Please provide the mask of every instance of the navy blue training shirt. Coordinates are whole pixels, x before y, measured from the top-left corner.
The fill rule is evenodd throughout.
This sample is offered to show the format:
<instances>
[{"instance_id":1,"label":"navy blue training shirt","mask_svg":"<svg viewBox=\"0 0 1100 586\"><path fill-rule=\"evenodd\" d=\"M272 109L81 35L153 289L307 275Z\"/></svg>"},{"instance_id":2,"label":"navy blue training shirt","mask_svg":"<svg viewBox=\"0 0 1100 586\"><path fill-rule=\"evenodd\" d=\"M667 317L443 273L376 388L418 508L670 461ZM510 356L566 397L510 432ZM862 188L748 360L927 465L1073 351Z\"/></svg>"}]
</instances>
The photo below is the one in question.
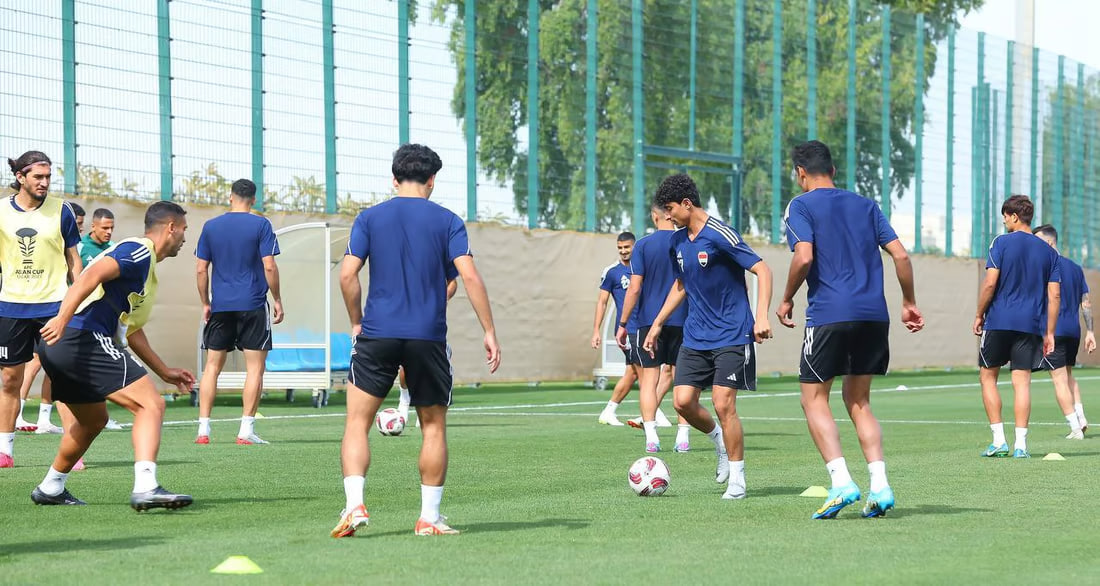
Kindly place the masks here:
<instances>
[{"instance_id":1,"label":"navy blue training shirt","mask_svg":"<svg viewBox=\"0 0 1100 586\"><path fill-rule=\"evenodd\" d=\"M806 280L808 288L807 327L853 321L889 322L889 316L883 289L883 268L880 248L898 238L875 201L845 190L834 188L818 188L790 200L784 219L788 244L792 252L798 242L812 242L814 258Z\"/></svg>"},{"instance_id":2,"label":"navy blue training shirt","mask_svg":"<svg viewBox=\"0 0 1100 586\"><path fill-rule=\"evenodd\" d=\"M1044 315L1047 302L1047 286L1049 282L1060 282L1062 277L1059 268L1058 253L1044 241L1028 232L1017 231L997 236L991 243L985 267L999 269L999 277L992 301L987 311L984 326L984 330L1005 330L1044 335L1046 330L1046 321L1040 321L1040 316Z\"/></svg>"},{"instance_id":3,"label":"navy blue training shirt","mask_svg":"<svg viewBox=\"0 0 1100 586\"><path fill-rule=\"evenodd\" d=\"M195 252L197 257L212 264L211 287L211 312L249 311L264 307L268 291L268 287L262 259L267 256L275 256L281 252L269 219L248 212L229 212L204 223Z\"/></svg>"},{"instance_id":4,"label":"navy blue training shirt","mask_svg":"<svg viewBox=\"0 0 1100 586\"><path fill-rule=\"evenodd\" d=\"M369 265L369 281L362 322L362 334L370 338L414 339L445 342L447 330L446 317L446 282L457 274L453 262L456 257L471 254L466 228L461 219L451 211L426 199L414 197L395 197L387 201L363 210L353 224L346 253L367 261Z\"/></svg>"},{"instance_id":5,"label":"navy blue training shirt","mask_svg":"<svg viewBox=\"0 0 1100 586\"><path fill-rule=\"evenodd\" d=\"M74 316L67 327L113 336L118 328L120 315L130 309L129 295L133 293L141 293L145 288L151 262L151 251L139 242L125 241L117 244L114 248L103 253L103 256L113 258L118 264L120 272L118 278L102 283L104 294L100 299L91 303L82 311Z\"/></svg>"},{"instance_id":6,"label":"navy blue training shirt","mask_svg":"<svg viewBox=\"0 0 1100 586\"><path fill-rule=\"evenodd\" d=\"M616 308L616 316L615 320L616 328L622 321L622 310L626 292L629 286L631 274L630 267L619 261L605 268L601 276L599 289L610 292ZM626 331L631 334L636 332L638 328L637 321L638 304L636 304L631 316L627 319Z\"/></svg>"},{"instance_id":7,"label":"navy blue training shirt","mask_svg":"<svg viewBox=\"0 0 1100 586\"><path fill-rule=\"evenodd\" d=\"M1080 338L1081 332L1079 309L1083 298L1089 291L1082 267L1067 257L1059 256L1058 265L1061 280L1060 289L1061 300L1055 333L1056 337L1069 337ZM1045 327L1047 315L1045 302L1040 319L1040 325Z\"/></svg>"},{"instance_id":8,"label":"navy blue training shirt","mask_svg":"<svg viewBox=\"0 0 1100 586\"><path fill-rule=\"evenodd\" d=\"M706 224L693 240L689 238L687 229L674 232L671 241L672 253L678 273L687 295L688 308L686 321L683 330L683 347L703 351L753 343L754 319L747 293L745 271L762 260L746 243L733 228L713 218L709 218Z\"/></svg>"},{"instance_id":9,"label":"navy blue training shirt","mask_svg":"<svg viewBox=\"0 0 1100 586\"><path fill-rule=\"evenodd\" d=\"M637 313L637 324L638 328L651 326L661 309L676 278L676 270L670 257L672 230L660 230L638 239L633 250L630 269L633 275L643 276L642 290L636 305ZM683 303L676 309L664 325L683 327L687 313L687 304Z\"/></svg>"}]
</instances>

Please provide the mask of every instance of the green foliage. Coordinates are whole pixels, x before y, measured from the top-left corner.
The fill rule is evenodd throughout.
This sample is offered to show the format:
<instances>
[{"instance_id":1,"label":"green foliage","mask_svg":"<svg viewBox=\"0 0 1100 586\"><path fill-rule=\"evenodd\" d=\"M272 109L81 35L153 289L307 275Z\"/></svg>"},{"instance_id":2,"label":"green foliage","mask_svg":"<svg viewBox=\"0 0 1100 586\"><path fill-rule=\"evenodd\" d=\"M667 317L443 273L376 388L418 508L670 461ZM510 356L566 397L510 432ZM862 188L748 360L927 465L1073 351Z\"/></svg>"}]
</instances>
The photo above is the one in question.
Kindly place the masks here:
<instances>
[{"instance_id":1,"label":"green foliage","mask_svg":"<svg viewBox=\"0 0 1100 586\"><path fill-rule=\"evenodd\" d=\"M581 228L584 224L586 0L540 0L540 82L539 223L552 228ZM479 162L483 171L500 183L512 182L517 209L527 213L527 153L520 150L527 124L527 1L485 0L477 4L477 99ZM597 86L597 229L606 230L620 227L632 208L631 2L623 0L599 0ZM647 0L644 11L644 55L645 133L647 145L688 147L690 3L679 0ZM906 0L891 5L926 13L925 80L915 80L914 17L895 12L891 37L892 88L890 150L892 191L901 198L913 172L912 119L917 88L925 88L936 67L935 41L943 38L958 14L979 7L984 0ZM765 229L771 212L771 157L772 1L746 0L743 216ZM699 0L696 150L731 153L733 32L734 0ZM881 6L869 0L860 0L857 39L857 191L876 198L881 190ZM848 2L841 0L819 0L817 7L818 138L831 146L839 171L845 166ZM806 0L783 0L783 45L782 168L787 169L786 150L806 137ZM449 47L459 71L451 108L460 120L465 113L464 30L464 0L434 0L433 19L453 22ZM718 174L695 174L703 193L714 198L725 216L730 204L728 179ZM651 193L665 172L647 171L647 193ZM784 202L794 193L785 171L782 191Z\"/></svg>"},{"instance_id":2,"label":"green foliage","mask_svg":"<svg viewBox=\"0 0 1100 586\"><path fill-rule=\"evenodd\" d=\"M109 174L95 166L77 164L76 195L95 197L110 197L135 200L141 200L145 197L139 192L137 182L123 178L121 187L117 190L113 187ZM57 174L63 178L65 174L63 167L57 166Z\"/></svg>"}]
</instances>

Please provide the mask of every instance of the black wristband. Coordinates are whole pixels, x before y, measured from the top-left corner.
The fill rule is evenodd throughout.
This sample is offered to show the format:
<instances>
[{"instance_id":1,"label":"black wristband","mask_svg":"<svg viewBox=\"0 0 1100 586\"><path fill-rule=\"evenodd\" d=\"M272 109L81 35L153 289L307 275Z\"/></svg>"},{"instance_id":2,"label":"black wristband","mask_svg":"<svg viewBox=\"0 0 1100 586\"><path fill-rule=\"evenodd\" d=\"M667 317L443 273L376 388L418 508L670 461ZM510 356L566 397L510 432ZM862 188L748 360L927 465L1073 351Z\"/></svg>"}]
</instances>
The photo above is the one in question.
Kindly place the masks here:
<instances>
[{"instance_id":1,"label":"black wristband","mask_svg":"<svg viewBox=\"0 0 1100 586\"><path fill-rule=\"evenodd\" d=\"M619 327L625 328L627 324L628 323L623 322L621 323L619 323Z\"/></svg>"}]
</instances>

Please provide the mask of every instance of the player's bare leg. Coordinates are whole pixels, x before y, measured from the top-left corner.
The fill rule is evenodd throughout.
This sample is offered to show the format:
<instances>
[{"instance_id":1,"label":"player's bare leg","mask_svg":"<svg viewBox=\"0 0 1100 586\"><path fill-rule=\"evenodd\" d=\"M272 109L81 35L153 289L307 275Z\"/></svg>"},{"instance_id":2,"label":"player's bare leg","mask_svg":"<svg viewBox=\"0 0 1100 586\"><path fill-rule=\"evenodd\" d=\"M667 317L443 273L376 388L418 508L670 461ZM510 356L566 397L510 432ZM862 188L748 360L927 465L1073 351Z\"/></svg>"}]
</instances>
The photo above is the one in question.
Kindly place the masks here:
<instances>
[{"instance_id":1,"label":"player's bare leg","mask_svg":"<svg viewBox=\"0 0 1100 586\"><path fill-rule=\"evenodd\" d=\"M446 525L446 518L440 514L440 506L447 469L448 459L446 432L446 421L447 407L442 405L418 406L417 411L421 424L423 440L418 463L421 479L422 504L421 513L414 530L415 534L423 536L455 534L459 532Z\"/></svg>"},{"instance_id":2,"label":"player's bare leg","mask_svg":"<svg viewBox=\"0 0 1100 586\"><path fill-rule=\"evenodd\" d=\"M989 447L981 454L985 457L1004 457L1010 455L1004 433L1002 414L1002 400L997 389L997 381L999 377L1000 367L990 368L981 367L979 373L982 399L992 433L992 441Z\"/></svg>"},{"instance_id":3,"label":"player's bare leg","mask_svg":"<svg viewBox=\"0 0 1100 586\"><path fill-rule=\"evenodd\" d=\"M365 477L370 465L369 431L383 399L370 394L350 383L347 386L347 412L343 437L341 445L341 461L346 504L338 524L331 532L332 537L348 537L354 535L358 528L369 524L369 516L363 501L363 493L365 485Z\"/></svg>"},{"instance_id":4,"label":"player's bare leg","mask_svg":"<svg viewBox=\"0 0 1100 586\"><path fill-rule=\"evenodd\" d=\"M218 378L224 367L227 357L227 351L221 350L207 350L207 357L199 387L199 425L195 444L209 444L211 435L210 420L213 405L216 399Z\"/></svg>"},{"instance_id":5,"label":"player's bare leg","mask_svg":"<svg viewBox=\"0 0 1100 586\"><path fill-rule=\"evenodd\" d=\"M267 350L247 350L243 350L246 366L246 376L242 393L242 417L236 443L241 445L268 444L254 432L254 423L261 397Z\"/></svg>"},{"instance_id":6,"label":"player's bare leg","mask_svg":"<svg viewBox=\"0 0 1100 586\"><path fill-rule=\"evenodd\" d=\"M15 430L15 424L19 410L20 389L22 385L24 370L24 364L0 367L0 468L13 468L13 449Z\"/></svg>"},{"instance_id":7,"label":"player's bare leg","mask_svg":"<svg viewBox=\"0 0 1100 586\"><path fill-rule=\"evenodd\" d=\"M1070 378L1068 372L1068 367L1060 367L1049 372L1054 386L1056 400L1070 428L1070 432L1065 439L1078 440L1084 439L1083 433L1078 415L1075 409L1073 392L1070 383Z\"/></svg>"}]
</instances>

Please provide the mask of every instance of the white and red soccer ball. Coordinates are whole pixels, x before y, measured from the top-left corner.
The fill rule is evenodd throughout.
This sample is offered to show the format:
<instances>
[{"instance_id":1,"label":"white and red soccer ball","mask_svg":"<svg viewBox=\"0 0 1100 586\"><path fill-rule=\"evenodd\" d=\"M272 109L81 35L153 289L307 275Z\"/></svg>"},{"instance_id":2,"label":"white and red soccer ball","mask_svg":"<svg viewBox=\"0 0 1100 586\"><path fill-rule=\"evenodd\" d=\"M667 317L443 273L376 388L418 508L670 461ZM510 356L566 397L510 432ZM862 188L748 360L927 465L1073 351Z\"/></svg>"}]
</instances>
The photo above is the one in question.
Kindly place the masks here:
<instances>
[{"instance_id":1,"label":"white and red soccer ball","mask_svg":"<svg viewBox=\"0 0 1100 586\"><path fill-rule=\"evenodd\" d=\"M648 456L639 459L631 465L628 475L628 482L631 489L640 496L657 496L662 494L669 488L670 476L668 468L664 461L654 456Z\"/></svg>"},{"instance_id":2,"label":"white and red soccer ball","mask_svg":"<svg viewBox=\"0 0 1100 586\"><path fill-rule=\"evenodd\" d=\"M397 409L391 408L380 410L376 417L376 426L379 432L384 436L397 436L401 434L405 425L405 419Z\"/></svg>"}]
</instances>

